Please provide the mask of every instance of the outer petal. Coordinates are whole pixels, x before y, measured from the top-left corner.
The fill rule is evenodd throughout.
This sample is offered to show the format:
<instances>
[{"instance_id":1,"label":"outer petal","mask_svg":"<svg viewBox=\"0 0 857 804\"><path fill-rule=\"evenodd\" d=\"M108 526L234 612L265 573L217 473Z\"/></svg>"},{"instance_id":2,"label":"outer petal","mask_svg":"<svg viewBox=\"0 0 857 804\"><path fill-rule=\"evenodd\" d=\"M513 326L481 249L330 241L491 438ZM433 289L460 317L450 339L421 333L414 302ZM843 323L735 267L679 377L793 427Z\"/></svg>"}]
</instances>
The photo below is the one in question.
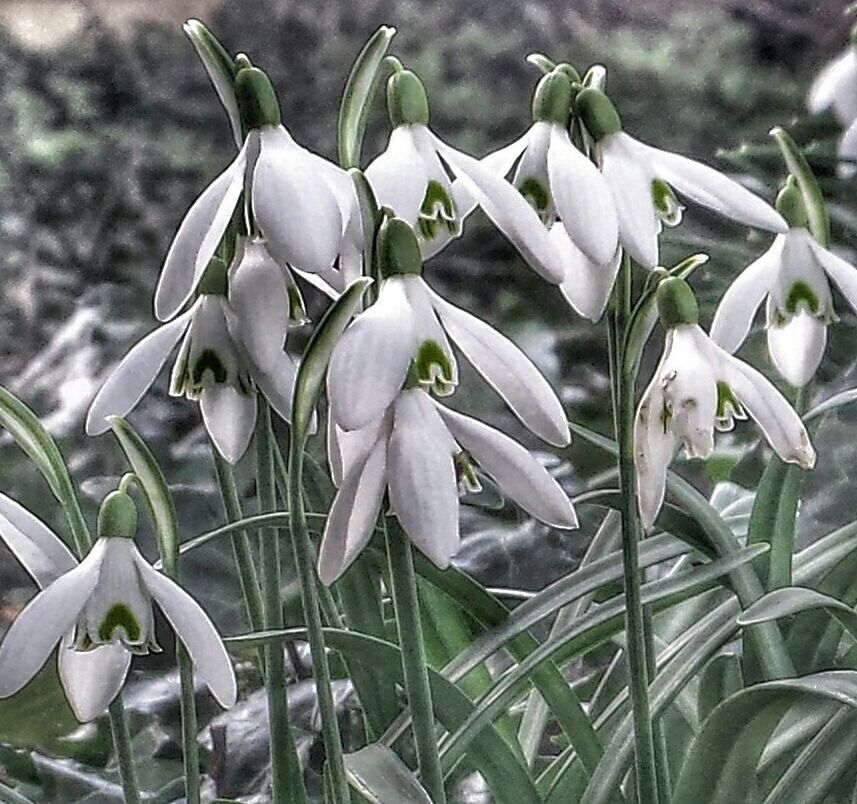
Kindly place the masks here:
<instances>
[{"instance_id":1,"label":"outer petal","mask_svg":"<svg viewBox=\"0 0 857 804\"><path fill-rule=\"evenodd\" d=\"M615 255L607 264L601 265L592 262L574 243L569 237L562 222L556 222L551 226L550 235L562 257L566 271L565 278L559 287L564 297L576 312L594 322L600 319L608 302L621 262L621 249L617 248Z\"/></svg>"},{"instance_id":2,"label":"outer petal","mask_svg":"<svg viewBox=\"0 0 857 804\"><path fill-rule=\"evenodd\" d=\"M757 310L775 282L780 265L786 236L781 235L776 238L769 250L743 270L729 287L718 304L711 327L710 336L714 342L730 353L736 352L749 333Z\"/></svg>"},{"instance_id":3,"label":"outer petal","mask_svg":"<svg viewBox=\"0 0 857 804\"><path fill-rule=\"evenodd\" d=\"M291 417L294 388L297 372L297 365L292 356L285 352L281 352L267 372L262 371L255 366L251 372L258 389L284 421L290 422Z\"/></svg>"},{"instance_id":4,"label":"outer petal","mask_svg":"<svg viewBox=\"0 0 857 804\"><path fill-rule=\"evenodd\" d=\"M554 391L536 367L515 344L480 319L448 303L435 293L430 291L433 305L450 337L483 378L494 388L524 425L541 438L554 445L564 447L570 443L570 436L565 412Z\"/></svg>"},{"instance_id":5,"label":"outer petal","mask_svg":"<svg viewBox=\"0 0 857 804\"><path fill-rule=\"evenodd\" d=\"M40 520L12 499L0 493L0 538L42 590L62 575L77 566L77 560L65 544Z\"/></svg>"},{"instance_id":6,"label":"outer petal","mask_svg":"<svg viewBox=\"0 0 857 804\"><path fill-rule=\"evenodd\" d=\"M537 213L518 191L508 182L477 160L450 147L434 136L434 141L439 152L459 178L463 178L468 189L477 199L484 212L517 249L532 268L551 283L559 284L563 278L562 264L558 253Z\"/></svg>"},{"instance_id":7,"label":"outer petal","mask_svg":"<svg viewBox=\"0 0 857 804\"><path fill-rule=\"evenodd\" d=\"M388 449L388 478L391 506L411 540L438 568L445 569L460 548L458 490L453 460L454 442L425 392L418 389L404 392L396 402L394 423Z\"/></svg>"},{"instance_id":8,"label":"outer petal","mask_svg":"<svg viewBox=\"0 0 857 804\"><path fill-rule=\"evenodd\" d=\"M318 570L320 580L326 585L330 585L342 575L370 540L377 520L386 486L387 434L385 430L376 441L364 461L354 464L344 479L334 500L327 519L319 553Z\"/></svg>"},{"instance_id":9,"label":"outer petal","mask_svg":"<svg viewBox=\"0 0 857 804\"><path fill-rule=\"evenodd\" d=\"M320 272L330 268L338 254L343 227L339 204L328 183L318 176L304 150L298 146L281 127L263 129L260 133L260 153L253 173L252 186L252 202L253 210L272 256L282 264L290 264L301 270Z\"/></svg>"},{"instance_id":10,"label":"outer petal","mask_svg":"<svg viewBox=\"0 0 857 804\"><path fill-rule=\"evenodd\" d=\"M59 676L68 701L77 719L83 723L92 721L104 712L123 687L129 670L132 654L120 644L109 644L86 651L75 651L73 631L69 631L64 637L58 652L58 662Z\"/></svg>"},{"instance_id":11,"label":"outer petal","mask_svg":"<svg viewBox=\"0 0 857 804\"><path fill-rule=\"evenodd\" d=\"M649 146L633 141L641 159L648 160L655 176L664 180L682 195L725 216L750 226L780 233L788 232L788 226L780 214L766 202L733 180L714 169L696 161L680 155Z\"/></svg>"},{"instance_id":12,"label":"outer petal","mask_svg":"<svg viewBox=\"0 0 857 804\"><path fill-rule=\"evenodd\" d=\"M244 394L230 386L217 386L203 390L200 399L200 408L206 429L218 451L229 464L236 464L246 451L253 434L256 418L257 404L256 395L252 393Z\"/></svg>"},{"instance_id":13,"label":"outer petal","mask_svg":"<svg viewBox=\"0 0 857 804\"><path fill-rule=\"evenodd\" d=\"M243 190L245 175L250 151L255 148L255 136L250 135L233 163L202 193L189 209L174 238L163 267L155 293L155 316L162 321L169 320L178 312L191 296L227 227Z\"/></svg>"},{"instance_id":14,"label":"outer petal","mask_svg":"<svg viewBox=\"0 0 857 804\"><path fill-rule=\"evenodd\" d=\"M811 380L821 362L825 350L827 329L827 325L803 308L783 326L769 325L767 329L768 348L773 362L778 371L792 386L803 387Z\"/></svg>"},{"instance_id":15,"label":"outer petal","mask_svg":"<svg viewBox=\"0 0 857 804\"><path fill-rule=\"evenodd\" d=\"M398 216L414 226L418 220L429 180L427 169L422 156L417 147L412 126L400 125L393 129L386 150L370 163L365 172L368 179L375 193L379 206L390 206Z\"/></svg>"},{"instance_id":16,"label":"outer petal","mask_svg":"<svg viewBox=\"0 0 857 804\"><path fill-rule=\"evenodd\" d=\"M853 47L849 47L845 52L825 66L813 82L810 88L807 100L807 106L810 113L817 114L832 106L841 124L847 126L857 118L857 91L854 86L857 81L857 56Z\"/></svg>"},{"instance_id":17,"label":"outer petal","mask_svg":"<svg viewBox=\"0 0 857 804\"><path fill-rule=\"evenodd\" d=\"M195 670L208 687L219 704L225 708L231 707L237 700L237 687L233 667L219 634L207 614L193 598L172 580L152 568L135 548L135 562L143 582L190 655Z\"/></svg>"},{"instance_id":18,"label":"outer petal","mask_svg":"<svg viewBox=\"0 0 857 804\"><path fill-rule=\"evenodd\" d=\"M839 290L853 310L857 313L857 268L824 248L811 237L808 240L811 250L821 266Z\"/></svg>"},{"instance_id":19,"label":"outer petal","mask_svg":"<svg viewBox=\"0 0 857 804\"><path fill-rule=\"evenodd\" d=\"M569 529L578 527L578 520L571 503L563 490L542 465L522 446L501 432L477 420L462 415L437 405L441 417L461 446L479 463L481 467L497 484L502 492L535 518L553 527Z\"/></svg>"},{"instance_id":20,"label":"outer petal","mask_svg":"<svg viewBox=\"0 0 857 804\"><path fill-rule=\"evenodd\" d=\"M127 353L95 396L87 414L86 431L88 435L99 435L109 429L108 416L115 415L124 416L133 409L153 383L163 367L169 355L184 334L196 309L196 305L172 322L161 326L143 338Z\"/></svg>"},{"instance_id":21,"label":"outer petal","mask_svg":"<svg viewBox=\"0 0 857 804\"><path fill-rule=\"evenodd\" d=\"M358 430L346 431L339 427L332 416L328 416L327 439L328 460L334 485L340 487L343 481L344 476L350 472L355 465L364 463L382 431L388 436L390 427L387 415Z\"/></svg>"},{"instance_id":22,"label":"outer petal","mask_svg":"<svg viewBox=\"0 0 857 804\"><path fill-rule=\"evenodd\" d=\"M573 145L565 129L553 124L551 128L548 164L551 191L559 215L572 241L590 260L599 265L611 264L618 247L618 220L610 188L598 168Z\"/></svg>"},{"instance_id":23,"label":"outer petal","mask_svg":"<svg viewBox=\"0 0 857 804\"><path fill-rule=\"evenodd\" d=\"M396 397L404 381L416 347L411 310L404 284L395 277L383 283L376 303L359 315L347 329L334 349L328 374L328 395L332 414L339 425L346 430L360 429L379 417Z\"/></svg>"},{"instance_id":24,"label":"outer petal","mask_svg":"<svg viewBox=\"0 0 857 804\"><path fill-rule=\"evenodd\" d=\"M0 698L9 697L22 689L39 670L62 637L73 627L80 613L93 591L98 581L104 550L104 540L99 540L85 560L79 565L63 575L34 597L14 621L0 647Z\"/></svg>"},{"instance_id":25,"label":"outer petal","mask_svg":"<svg viewBox=\"0 0 857 804\"><path fill-rule=\"evenodd\" d=\"M523 136L509 144L487 155L480 160L483 165L500 176L506 176L526 149L529 143L530 129Z\"/></svg>"}]
</instances>

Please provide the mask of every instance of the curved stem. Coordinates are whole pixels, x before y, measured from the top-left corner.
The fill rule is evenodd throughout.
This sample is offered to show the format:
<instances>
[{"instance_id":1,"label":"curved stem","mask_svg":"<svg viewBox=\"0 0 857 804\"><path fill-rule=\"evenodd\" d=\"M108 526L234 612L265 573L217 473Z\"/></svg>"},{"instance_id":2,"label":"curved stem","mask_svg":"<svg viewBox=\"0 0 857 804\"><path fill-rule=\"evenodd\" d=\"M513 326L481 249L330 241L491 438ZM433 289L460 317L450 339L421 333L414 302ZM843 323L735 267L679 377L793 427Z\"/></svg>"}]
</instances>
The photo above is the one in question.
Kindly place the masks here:
<instances>
[{"instance_id":1,"label":"curved stem","mask_svg":"<svg viewBox=\"0 0 857 804\"><path fill-rule=\"evenodd\" d=\"M180 712L182 739L183 763L185 782L186 801L190 804L200 804L201 798L199 764L199 751L197 741L198 723L194 689L193 669L190 657L182 644L177 641L176 654L180 680Z\"/></svg>"}]
</instances>

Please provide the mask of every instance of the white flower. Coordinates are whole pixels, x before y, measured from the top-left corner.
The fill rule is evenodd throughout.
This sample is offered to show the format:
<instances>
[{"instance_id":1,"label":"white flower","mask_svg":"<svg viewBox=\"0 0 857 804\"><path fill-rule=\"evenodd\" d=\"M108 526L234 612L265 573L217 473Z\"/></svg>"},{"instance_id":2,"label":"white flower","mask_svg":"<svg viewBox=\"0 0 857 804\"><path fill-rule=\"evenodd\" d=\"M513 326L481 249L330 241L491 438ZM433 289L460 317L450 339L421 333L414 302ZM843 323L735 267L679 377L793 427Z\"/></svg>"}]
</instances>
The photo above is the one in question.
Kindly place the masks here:
<instances>
[{"instance_id":1,"label":"white flower","mask_svg":"<svg viewBox=\"0 0 857 804\"><path fill-rule=\"evenodd\" d=\"M227 277L221 263L213 260L211 272L200 286L200 297L186 313L148 334L128 352L99 391L89 409L86 425L87 434L96 435L109 430L108 416L124 416L133 409L153 383L176 345L183 341L171 375L170 394L198 400L205 426L219 452L231 464L243 457L252 436L257 412L256 391L260 391L280 416L289 421L296 364L283 349L289 318L289 302L283 273L260 241L247 241L228 274L228 300L225 294Z\"/></svg>"},{"instance_id":2,"label":"white flower","mask_svg":"<svg viewBox=\"0 0 857 804\"><path fill-rule=\"evenodd\" d=\"M837 149L837 155L841 161L837 165L837 174L840 179L849 179L854 177L857 172L857 119L855 119L842 134L838 140Z\"/></svg>"},{"instance_id":3,"label":"white flower","mask_svg":"<svg viewBox=\"0 0 857 804\"><path fill-rule=\"evenodd\" d=\"M779 373L793 386L802 387L811 379L820 364L826 345L827 324L837 319L832 302L829 280L833 281L851 307L857 311L857 269L821 246L805 227L792 227L788 233L778 236L769 250L744 270L731 285L720 301L711 328L711 338L726 351L734 353L745 340L759 306L767 298L767 338L770 355Z\"/></svg>"},{"instance_id":4,"label":"white flower","mask_svg":"<svg viewBox=\"0 0 857 804\"><path fill-rule=\"evenodd\" d=\"M818 114L831 107L842 126L848 126L857 119L857 50L852 43L847 49L823 68L811 85L807 99L807 106L810 114Z\"/></svg>"},{"instance_id":5,"label":"white flower","mask_svg":"<svg viewBox=\"0 0 857 804\"><path fill-rule=\"evenodd\" d=\"M342 256L343 272L352 278L359 255L362 236L355 191L351 179L345 171L297 144L280 122L276 98L266 76L255 67L239 70L235 88L240 102L249 103L243 94L262 93L268 104L267 115L262 115L250 129L238 156L192 205L178 229L166 258L155 294L155 315L161 321L172 319L192 296L232 218L243 192L248 199L253 216L267 242L270 253L282 266L290 265L301 271L334 277L331 270L338 257Z\"/></svg>"},{"instance_id":6,"label":"white flower","mask_svg":"<svg viewBox=\"0 0 857 804\"><path fill-rule=\"evenodd\" d=\"M124 685L132 655L156 648L153 625L152 600L156 601L190 655L196 669L222 707L234 705L237 693L233 669L217 631L200 606L176 584L150 567L129 538L100 538L82 564L78 562L65 545L42 522L12 500L0 494L0 536L42 590L15 619L0 647L0 698L16 694L35 675L58 644L58 674L75 716L83 723L100 716Z\"/></svg>"},{"instance_id":7,"label":"white flower","mask_svg":"<svg viewBox=\"0 0 857 804\"><path fill-rule=\"evenodd\" d=\"M442 570L459 551L459 486L471 491L478 487L471 459L495 482L502 492L533 517L555 528L577 528L577 518L568 497L544 467L522 446L499 431L483 423L445 408L418 387L401 392L387 410L360 430L345 433L331 420L329 428L329 455L333 477L340 484L326 523L319 556L319 574L323 583L330 584L344 572L368 542L375 527L385 491L389 491L390 506L414 545Z\"/></svg>"},{"instance_id":8,"label":"white flower","mask_svg":"<svg viewBox=\"0 0 857 804\"><path fill-rule=\"evenodd\" d=\"M715 429L730 430L736 419L745 419L748 414L757 422L771 446L783 461L797 464L806 469L815 465L815 453L801 419L786 400L760 372L721 349L697 325L687 323L668 329L662 358L653 379L643 395L637 412L634 436L639 505L644 527L651 528L663 504L667 470L680 440L689 457L707 458L713 450Z\"/></svg>"},{"instance_id":9,"label":"white flower","mask_svg":"<svg viewBox=\"0 0 857 804\"><path fill-rule=\"evenodd\" d=\"M618 115L607 97L596 89L585 89L578 96L577 105L586 126L596 141L595 156L612 194L618 218L620 244L639 264L650 268L658 265L658 238L662 222L674 226L681 220L681 208L673 194L673 190L698 204L747 225L777 232L786 232L787 225L781 216L767 203L737 183L715 170L691 159L646 145L622 131ZM584 197L572 196L571 200L581 206L587 204ZM568 215L573 216L573 205Z\"/></svg>"},{"instance_id":10,"label":"white flower","mask_svg":"<svg viewBox=\"0 0 857 804\"><path fill-rule=\"evenodd\" d=\"M345 430L359 430L376 421L397 397L413 364L419 381L441 395L451 393L458 381L457 363L449 341L453 342L481 376L494 388L524 425L545 441L560 446L568 445L570 439L566 416L560 402L543 376L518 347L483 321L445 301L430 289L419 275L393 275L382 282L377 302L355 318L333 350L328 377L328 396L332 418Z\"/></svg>"}]
</instances>

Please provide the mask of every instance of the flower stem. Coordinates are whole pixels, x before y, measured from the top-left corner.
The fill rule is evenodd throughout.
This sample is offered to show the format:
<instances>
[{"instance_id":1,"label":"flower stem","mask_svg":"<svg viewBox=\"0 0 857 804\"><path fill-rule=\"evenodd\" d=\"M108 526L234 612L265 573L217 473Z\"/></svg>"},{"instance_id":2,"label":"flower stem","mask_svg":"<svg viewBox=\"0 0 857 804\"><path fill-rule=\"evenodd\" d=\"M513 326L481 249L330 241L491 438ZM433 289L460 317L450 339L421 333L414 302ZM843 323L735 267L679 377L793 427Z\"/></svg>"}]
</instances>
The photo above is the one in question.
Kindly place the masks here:
<instances>
[{"instance_id":1,"label":"flower stem","mask_svg":"<svg viewBox=\"0 0 857 804\"><path fill-rule=\"evenodd\" d=\"M141 799L133 757L130 732L127 715L123 706L120 694L111 704L109 708L109 718L121 783L126 804L140 804Z\"/></svg>"},{"instance_id":2,"label":"flower stem","mask_svg":"<svg viewBox=\"0 0 857 804\"><path fill-rule=\"evenodd\" d=\"M286 688L286 676L284 652L280 643L272 642L264 647L272 777L272 804L304 804L306 799L301 770L290 727ZM261 531L261 547L264 626L267 630L281 630L284 624L281 597L281 581L278 530L269 526ZM257 464L257 492L260 514L275 511L276 503L270 410L266 402L260 399L256 436Z\"/></svg>"},{"instance_id":3,"label":"flower stem","mask_svg":"<svg viewBox=\"0 0 857 804\"><path fill-rule=\"evenodd\" d=\"M303 446L298 438L292 437L289 444L288 463L288 506L290 513L290 531L295 564L300 582L301 597L313 665L317 699L321 715L323 735L326 753L326 777L329 781L333 799L338 804L347 804L351 799L344 764L342 744L336 710L331 689L331 678L323 631L314 553L308 530L303 494Z\"/></svg>"},{"instance_id":4,"label":"flower stem","mask_svg":"<svg viewBox=\"0 0 857 804\"><path fill-rule=\"evenodd\" d=\"M179 670L181 697L180 702L183 760L186 798L187 804L200 804L200 790L199 755L197 740L198 724L194 688L193 668L190 657L184 647L177 640L176 649L176 658Z\"/></svg>"},{"instance_id":5,"label":"flower stem","mask_svg":"<svg viewBox=\"0 0 857 804\"><path fill-rule=\"evenodd\" d=\"M434 804L446 804L442 770L438 754L431 692L429 684L414 566L410 543L395 517L388 517L385 527L386 540L391 580L391 591L394 603L398 635L402 658L406 692L411 712L414 736L421 779Z\"/></svg>"}]
</instances>

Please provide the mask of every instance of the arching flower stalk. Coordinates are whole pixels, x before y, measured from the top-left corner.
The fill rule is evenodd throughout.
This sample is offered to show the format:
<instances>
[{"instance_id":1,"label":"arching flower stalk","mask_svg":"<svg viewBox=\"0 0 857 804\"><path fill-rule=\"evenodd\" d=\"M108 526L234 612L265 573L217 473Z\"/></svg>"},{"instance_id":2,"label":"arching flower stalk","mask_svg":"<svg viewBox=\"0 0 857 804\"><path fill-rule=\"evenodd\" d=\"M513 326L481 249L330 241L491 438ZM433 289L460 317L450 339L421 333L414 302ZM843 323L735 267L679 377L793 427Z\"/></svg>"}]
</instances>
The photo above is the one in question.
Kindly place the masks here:
<instances>
[{"instance_id":1,"label":"arching flower stalk","mask_svg":"<svg viewBox=\"0 0 857 804\"><path fill-rule=\"evenodd\" d=\"M639 506L644 527L651 528L663 504L667 471L679 443L683 443L688 457L707 458L714 448L714 432L732 429L735 421L753 417L772 448L783 461L808 469L814 466L816 455L801 419L788 402L760 372L726 352L711 340L698 325L698 311L693 293L683 279L668 278L658 286L658 307L662 322L667 330L662 357L652 380L641 399L636 417L634 437L634 455L638 478Z\"/></svg>"}]
</instances>

